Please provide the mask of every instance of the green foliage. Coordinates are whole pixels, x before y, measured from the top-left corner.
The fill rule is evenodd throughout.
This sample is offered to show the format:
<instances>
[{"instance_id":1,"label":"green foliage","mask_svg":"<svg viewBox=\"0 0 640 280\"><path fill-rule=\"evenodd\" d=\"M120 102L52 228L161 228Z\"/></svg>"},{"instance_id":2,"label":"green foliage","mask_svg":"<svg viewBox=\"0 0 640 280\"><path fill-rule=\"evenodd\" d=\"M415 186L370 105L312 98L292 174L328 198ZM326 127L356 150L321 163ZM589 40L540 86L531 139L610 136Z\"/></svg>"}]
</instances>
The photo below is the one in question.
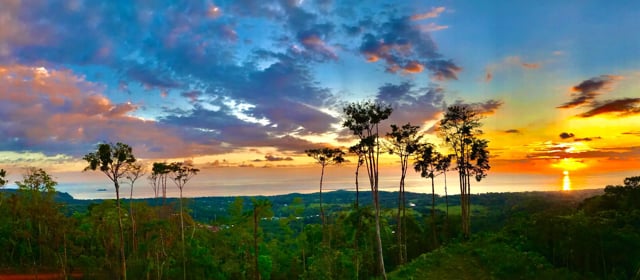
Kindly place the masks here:
<instances>
[{"instance_id":1,"label":"green foliage","mask_svg":"<svg viewBox=\"0 0 640 280\"><path fill-rule=\"evenodd\" d=\"M7 174L5 170L4 169L0 169L0 187L3 187L7 182L6 178Z\"/></svg>"}]
</instances>

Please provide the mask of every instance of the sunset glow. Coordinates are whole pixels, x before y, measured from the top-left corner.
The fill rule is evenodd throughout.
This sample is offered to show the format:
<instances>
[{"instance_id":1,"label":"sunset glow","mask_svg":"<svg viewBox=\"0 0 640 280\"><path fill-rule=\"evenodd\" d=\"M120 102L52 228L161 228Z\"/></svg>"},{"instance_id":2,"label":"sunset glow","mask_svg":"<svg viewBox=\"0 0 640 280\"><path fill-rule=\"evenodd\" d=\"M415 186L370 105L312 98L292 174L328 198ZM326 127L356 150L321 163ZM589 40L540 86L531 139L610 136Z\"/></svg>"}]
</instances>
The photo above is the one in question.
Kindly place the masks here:
<instances>
[{"instance_id":1,"label":"sunset glow","mask_svg":"<svg viewBox=\"0 0 640 280\"><path fill-rule=\"evenodd\" d=\"M261 178L289 176L290 167L307 176L316 176L316 167L303 150L327 146L346 148L355 140L342 126L342 107L349 102L373 100L391 104L395 111L381 127L383 135L391 124L418 124L426 139L448 152L436 131L444 109L452 104L470 104L482 111L484 136L488 140L492 167L488 175L517 183L530 174L540 174L557 181L557 173L563 172L563 189L590 187L578 180L586 174L633 173L640 169L640 45L636 35L640 25L640 2L616 3L572 1L545 1L545 6L529 1L506 1L497 6L481 1L450 2L420 1L209 1L132 4L128 1L109 1L97 6L88 3L62 4L57 1L26 1L0 1L0 168L7 169L13 182L26 165L42 167L65 179L82 172L82 157L102 142L123 142L132 146L137 157L145 162L190 159L205 172L193 179L203 185L234 182L247 184L243 177L252 171L230 173L229 178L220 178L216 168L268 168ZM350 189L355 159L349 156L340 179ZM384 166L397 166L397 158L384 154L382 160Z\"/></svg>"},{"instance_id":2,"label":"sunset glow","mask_svg":"<svg viewBox=\"0 0 640 280\"><path fill-rule=\"evenodd\" d=\"M563 180L562 189L563 191L567 191L571 190L571 182L569 176L569 171L565 171L567 170L563 171Z\"/></svg>"}]
</instances>

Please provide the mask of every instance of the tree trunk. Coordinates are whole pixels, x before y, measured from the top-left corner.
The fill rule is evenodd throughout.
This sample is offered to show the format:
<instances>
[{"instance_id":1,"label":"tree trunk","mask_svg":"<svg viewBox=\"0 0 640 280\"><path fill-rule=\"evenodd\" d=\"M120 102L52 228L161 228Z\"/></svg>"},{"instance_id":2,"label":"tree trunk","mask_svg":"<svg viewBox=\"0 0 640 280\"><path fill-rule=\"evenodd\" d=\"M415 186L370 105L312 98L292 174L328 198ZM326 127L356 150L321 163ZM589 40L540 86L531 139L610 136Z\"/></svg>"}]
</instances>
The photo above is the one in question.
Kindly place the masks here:
<instances>
[{"instance_id":1,"label":"tree trunk","mask_svg":"<svg viewBox=\"0 0 640 280\"><path fill-rule=\"evenodd\" d=\"M120 234L120 242L119 246L120 248L121 270L121 275L123 278L125 280L127 279L126 258L125 256L124 241L124 234L121 215L121 209L119 191L119 184L116 179L115 181L114 179L114 183L116 191L116 196L118 215L118 223Z\"/></svg>"},{"instance_id":2,"label":"tree trunk","mask_svg":"<svg viewBox=\"0 0 640 280\"><path fill-rule=\"evenodd\" d=\"M323 239L324 241L325 222L325 215L323 205L322 193L323 185L323 180L325 164L322 164L321 174L320 183L320 188L319 186L320 192L319 194L320 198L320 210L321 220L323 232Z\"/></svg>"},{"instance_id":3,"label":"tree trunk","mask_svg":"<svg viewBox=\"0 0 640 280\"><path fill-rule=\"evenodd\" d=\"M381 241L380 218L379 191L379 176L378 172L379 154L379 140L377 136L376 138L376 152L374 162L374 187L374 202L376 210L375 220L376 224L377 251L379 260L379 265L383 280L387 280L387 278L384 263L382 241ZM376 136L378 135L378 126L376 123Z\"/></svg>"},{"instance_id":4,"label":"tree trunk","mask_svg":"<svg viewBox=\"0 0 640 280\"><path fill-rule=\"evenodd\" d=\"M133 196L133 181L131 184L129 207L130 205L130 214L132 229L132 246L134 253L137 248L136 235L136 225L134 216L133 205L132 194Z\"/></svg>"},{"instance_id":5,"label":"tree trunk","mask_svg":"<svg viewBox=\"0 0 640 280\"><path fill-rule=\"evenodd\" d=\"M186 263L185 244L184 229L183 208L183 189L184 188L180 187L180 213L181 233L182 249L183 269L183 279L187 280L186 279Z\"/></svg>"},{"instance_id":6,"label":"tree trunk","mask_svg":"<svg viewBox=\"0 0 640 280\"><path fill-rule=\"evenodd\" d=\"M431 221L432 235L434 248L438 248L438 245L435 216L435 193L434 178L435 177L431 176L432 188L432 200L431 205L432 203L431 212Z\"/></svg>"},{"instance_id":7,"label":"tree trunk","mask_svg":"<svg viewBox=\"0 0 640 280\"><path fill-rule=\"evenodd\" d=\"M359 175L359 169L361 165L359 160L356 170L355 174L355 178L356 196L355 206L356 210L357 210L359 206L359 183L358 179Z\"/></svg>"},{"instance_id":8,"label":"tree trunk","mask_svg":"<svg viewBox=\"0 0 640 280\"><path fill-rule=\"evenodd\" d=\"M260 278L258 263L258 212L256 206L257 205L254 205L253 214L254 226L253 239L254 245L253 243L254 249L254 278L255 280L259 280Z\"/></svg>"}]
</instances>

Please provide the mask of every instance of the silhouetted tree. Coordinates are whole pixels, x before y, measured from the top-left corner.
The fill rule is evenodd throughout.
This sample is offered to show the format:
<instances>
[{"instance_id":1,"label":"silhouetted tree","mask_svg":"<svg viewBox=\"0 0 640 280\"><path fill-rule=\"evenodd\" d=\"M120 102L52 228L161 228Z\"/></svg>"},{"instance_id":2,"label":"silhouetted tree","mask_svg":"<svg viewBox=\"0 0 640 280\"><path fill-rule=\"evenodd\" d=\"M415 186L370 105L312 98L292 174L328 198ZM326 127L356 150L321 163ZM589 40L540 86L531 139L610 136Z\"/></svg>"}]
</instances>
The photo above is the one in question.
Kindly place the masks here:
<instances>
[{"instance_id":1,"label":"silhouetted tree","mask_svg":"<svg viewBox=\"0 0 640 280\"><path fill-rule=\"evenodd\" d=\"M0 187L2 187L7 183L6 176L7 173L6 172L4 169L0 169Z\"/></svg>"},{"instance_id":2,"label":"silhouetted tree","mask_svg":"<svg viewBox=\"0 0 640 280\"><path fill-rule=\"evenodd\" d=\"M453 151L456 158L456 166L459 176L461 208L462 224L462 232L467 239L470 235L470 179L472 175L479 181L486 176L486 172L489 168L488 160L489 156L487 149L488 141L476 138L482 134L481 127L481 117L471 106L462 105L449 107L440 123L439 131L441 136Z\"/></svg>"},{"instance_id":3,"label":"silhouetted tree","mask_svg":"<svg viewBox=\"0 0 640 280\"><path fill-rule=\"evenodd\" d=\"M420 172L421 177L431 179L432 192L431 211L431 225L432 229L433 245L438 247L435 226L435 193L434 178L440 173L439 165L444 157L437 150L436 146L430 143L424 143L419 146L414 163L414 168L416 172Z\"/></svg>"},{"instance_id":4,"label":"silhouetted tree","mask_svg":"<svg viewBox=\"0 0 640 280\"><path fill-rule=\"evenodd\" d=\"M166 202L166 184L168 175L171 171L168 164L165 162L154 162L152 165L152 172L149 179L151 183L154 190L155 197L158 198L160 192L162 192L163 204Z\"/></svg>"},{"instance_id":5,"label":"silhouetted tree","mask_svg":"<svg viewBox=\"0 0 640 280\"><path fill-rule=\"evenodd\" d=\"M360 139L360 143L365 151L365 161L372 194L373 202L375 209L375 220L376 232L377 250L379 270L383 279L386 279L386 274L384 266L384 262L380 229L380 222L379 185L379 172L378 172L380 148L379 141L379 125L381 121L388 119L393 110L390 106L379 103L375 103L368 101L363 102L352 103L343 108L345 119L342 126L348 128L356 136Z\"/></svg>"},{"instance_id":6,"label":"silhouetted tree","mask_svg":"<svg viewBox=\"0 0 640 280\"><path fill-rule=\"evenodd\" d=\"M120 189L119 180L126 175L129 165L133 164L136 160L133 154L131 146L119 142L115 144L116 145L103 143L98 145L97 151L85 155L83 159L87 161L89 165L83 171L100 169L114 184L115 189L118 214L118 223L120 234L120 241L121 276L126 280L127 276L126 271L126 260L124 246L124 232L122 224L122 218L120 202Z\"/></svg>"},{"instance_id":7,"label":"silhouetted tree","mask_svg":"<svg viewBox=\"0 0 640 280\"><path fill-rule=\"evenodd\" d=\"M349 148L349 152L355 154L357 157L356 169L355 174L355 181L356 193L355 208L357 209L359 206L359 171L360 167L364 164L365 158L364 159L366 150L364 148L360 143L357 144Z\"/></svg>"},{"instance_id":8,"label":"silhouetted tree","mask_svg":"<svg viewBox=\"0 0 640 280\"><path fill-rule=\"evenodd\" d=\"M406 233L402 228L406 215L405 181L408 165L408 158L417 151L419 142L422 136L418 134L419 126L414 126L408 123L400 127L394 124L391 125L391 131L386 134L388 146L388 150L390 154L394 154L399 156L401 165L401 175L399 185L398 208L396 217L397 223L396 233L399 256L399 264L404 264L406 261Z\"/></svg>"},{"instance_id":9,"label":"silhouetted tree","mask_svg":"<svg viewBox=\"0 0 640 280\"><path fill-rule=\"evenodd\" d=\"M445 156L444 155L438 163L437 168L443 174L444 178L445 203L446 207L446 212L447 222L448 224L449 210L448 198L447 181L446 176L448 171L450 170L451 165L451 161L454 156L453 154L448 154L450 155Z\"/></svg>"},{"instance_id":10,"label":"silhouetted tree","mask_svg":"<svg viewBox=\"0 0 640 280\"><path fill-rule=\"evenodd\" d=\"M344 157L345 153L341 149L337 148L328 148L324 147L326 148L305 150L305 152L308 156L313 158L317 163L321 165L321 172L319 192L320 200L320 204L321 220L324 229L325 223L325 215L323 205L322 190L323 192L323 179L325 167L328 165L337 164L344 162Z\"/></svg>"},{"instance_id":11,"label":"silhouetted tree","mask_svg":"<svg viewBox=\"0 0 640 280\"><path fill-rule=\"evenodd\" d=\"M180 212L181 235L183 258L183 279L186 279L186 270L185 247L184 222L183 197L183 191L184 187L189 180L199 172L199 169L193 167L193 163L189 161L183 162L174 162L169 164L168 168L170 171L170 175L169 175L179 189L180 201L179 200Z\"/></svg>"}]
</instances>

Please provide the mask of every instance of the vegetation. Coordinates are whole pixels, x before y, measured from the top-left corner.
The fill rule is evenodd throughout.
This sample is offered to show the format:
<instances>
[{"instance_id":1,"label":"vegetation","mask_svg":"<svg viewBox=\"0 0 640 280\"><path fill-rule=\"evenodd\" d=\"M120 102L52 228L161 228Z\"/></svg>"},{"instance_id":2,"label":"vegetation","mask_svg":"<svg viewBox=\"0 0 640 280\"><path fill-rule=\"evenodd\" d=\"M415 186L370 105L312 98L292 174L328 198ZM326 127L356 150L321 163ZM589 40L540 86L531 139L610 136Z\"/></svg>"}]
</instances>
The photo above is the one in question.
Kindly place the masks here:
<instances>
[{"instance_id":1,"label":"vegetation","mask_svg":"<svg viewBox=\"0 0 640 280\"><path fill-rule=\"evenodd\" d=\"M44 169L26 168L16 191L4 190L0 198L0 247L0 277L5 271L32 274L57 273L63 278L81 277L87 279L320 279L386 279L388 270L392 279L638 279L640 274L640 177L625 178L623 186L608 186L603 190L539 193L502 193L470 195L470 178L483 179L489 167L488 141L479 138L480 116L465 105L450 107L441 122L440 133L454 155L443 156L434 144L422 142L416 125L392 126L386 144L389 152L400 156L402 170L399 192L380 192L378 188L379 155L383 140L379 138L379 125L393 110L386 105L364 102L345 106L345 125L358 139L349 151L357 156L356 179L360 165L366 166L370 190L361 194L344 191L305 195L297 194L270 197L230 198L226 197L183 199L183 192L187 182L200 171L189 162L153 163L149 181L154 191L154 198L136 199L130 193L128 210L121 208L120 180L127 180L131 186L145 174L144 165L137 163L130 146L122 143L98 145L97 150L83 157L89 165L84 170L100 170L115 184L116 200L80 201L54 191L57 184ZM461 195L441 198L435 194L435 177L454 168L459 172ZM409 165L410 155L414 155L413 168L431 182L432 194L405 193L403 180ZM344 151L325 148L307 151L322 167L320 182L321 193L325 165L343 162ZM179 199L166 198L166 179L173 181L180 191ZM6 184L6 172L0 170L1 184ZM475 227L469 226L472 213Z\"/></svg>"},{"instance_id":2,"label":"vegetation","mask_svg":"<svg viewBox=\"0 0 640 280\"><path fill-rule=\"evenodd\" d=\"M348 128L359 140L358 144L364 151L364 158L373 197L373 202L375 210L375 223L377 247L377 254L380 273L383 279L386 279L381 232L380 218L379 187L379 157L380 153L379 130L379 124L390 116L393 110L390 106L382 104L366 101L368 102L352 103L343 108L345 117L343 127Z\"/></svg>"}]
</instances>

